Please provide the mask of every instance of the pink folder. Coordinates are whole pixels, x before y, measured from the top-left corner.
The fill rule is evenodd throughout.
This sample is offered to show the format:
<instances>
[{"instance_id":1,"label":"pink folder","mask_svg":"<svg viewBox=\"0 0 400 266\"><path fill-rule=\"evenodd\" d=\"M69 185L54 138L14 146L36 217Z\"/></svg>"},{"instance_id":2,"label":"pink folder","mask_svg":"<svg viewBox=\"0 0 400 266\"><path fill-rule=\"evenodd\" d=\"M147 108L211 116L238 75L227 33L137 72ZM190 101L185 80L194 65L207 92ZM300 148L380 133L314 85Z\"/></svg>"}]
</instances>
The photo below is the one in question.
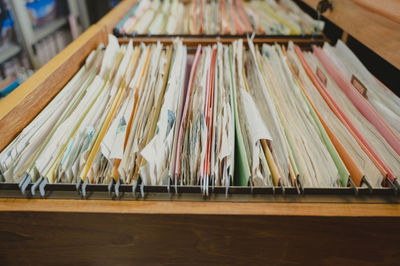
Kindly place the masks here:
<instances>
[{"instance_id":1,"label":"pink folder","mask_svg":"<svg viewBox=\"0 0 400 266\"><path fill-rule=\"evenodd\" d=\"M306 72L310 77L313 83L317 89L328 105L331 109L353 136L359 144L363 150L374 163L381 172L384 177L388 176L392 182L395 178L393 174L371 147L362 135L354 126L348 118L336 103L329 93L325 86L312 70L311 68L305 59L300 48L297 46L295 46L295 51L299 58Z\"/></svg>"},{"instance_id":2,"label":"pink folder","mask_svg":"<svg viewBox=\"0 0 400 266\"><path fill-rule=\"evenodd\" d=\"M198 45L198 46L193 64L191 71L189 80L188 87L185 104L183 113L181 121L179 128L179 132L177 146L177 150L175 164L175 174L176 178L179 178L180 173L181 169L181 160L182 142L184 126L185 126L187 117L188 109L190 102L190 98L192 93L192 89L198 61L200 56L201 50L201 45Z\"/></svg>"},{"instance_id":3,"label":"pink folder","mask_svg":"<svg viewBox=\"0 0 400 266\"><path fill-rule=\"evenodd\" d=\"M314 52L325 68L329 74L354 105L359 111L378 131L385 139L394 150L400 155L400 138L393 130L390 126L379 114L363 96L357 90L350 82L345 79L343 75L334 65L330 60L323 50L319 47L314 47Z\"/></svg>"}]
</instances>

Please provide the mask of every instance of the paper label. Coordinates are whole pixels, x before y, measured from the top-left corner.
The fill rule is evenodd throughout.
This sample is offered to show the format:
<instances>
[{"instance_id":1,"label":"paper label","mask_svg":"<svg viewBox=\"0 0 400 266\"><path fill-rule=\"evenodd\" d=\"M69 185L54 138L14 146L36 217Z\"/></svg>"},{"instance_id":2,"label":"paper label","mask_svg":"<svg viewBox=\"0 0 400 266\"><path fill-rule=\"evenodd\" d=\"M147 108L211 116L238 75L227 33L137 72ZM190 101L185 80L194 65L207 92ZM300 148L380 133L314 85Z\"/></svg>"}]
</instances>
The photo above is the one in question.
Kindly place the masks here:
<instances>
[{"instance_id":1,"label":"paper label","mask_svg":"<svg viewBox=\"0 0 400 266\"><path fill-rule=\"evenodd\" d=\"M316 74L319 79L323 84L325 86L327 86L327 78L326 76L319 67L317 67L316 72Z\"/></svg>"},{"instance_id":2,"label":"paper label","mask_svg":"<svg viewBox=\"0 0 400 266\"><path fill-rule=\"evenodd\" d=\"M358 92L366 98L367 98L367 89L362 83L356 76L352 75L351 80L351 84L356 88Z\"/></svg>"}]
</instances>

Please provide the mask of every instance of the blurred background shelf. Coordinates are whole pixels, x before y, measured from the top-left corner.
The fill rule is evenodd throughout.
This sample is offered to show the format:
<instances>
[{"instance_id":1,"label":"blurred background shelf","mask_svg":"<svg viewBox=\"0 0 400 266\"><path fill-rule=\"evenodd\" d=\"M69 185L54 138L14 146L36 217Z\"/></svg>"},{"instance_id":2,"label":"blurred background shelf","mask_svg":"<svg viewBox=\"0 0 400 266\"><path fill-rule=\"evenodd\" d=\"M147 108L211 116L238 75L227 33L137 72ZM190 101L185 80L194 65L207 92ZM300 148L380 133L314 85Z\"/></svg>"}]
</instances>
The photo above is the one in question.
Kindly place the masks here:
<instances>
[{"instance_id":1,"label":"blurred background shelf","mask_svg":"<svg viewBox=\"0 0 400 266\"><path fill-rule=\"evenodd\" d=\"M0 0L0 24L1 28L0 47L0 86L6 84L11 80L15 79L20 81L21 83L33 73L38 70L43 66L93 24L103 17L107 12L121 0L13 0ZM0 100L12 90L2 90Z\"/></svg>"},{"instance_id":2,"label":"blurred background shelf","mask_svg":"<svg viewBox=\"0 0 400 266\"><path fill-rule=\"evenodd\" d=\"M58 18L39 28L34 29L35 42L37 42L51 34L62 27L67 24L68 20L66 17L60 17L62 18Z\"/></svg>"},{"instance_id":3,"label":"blurred background shelf","mask_svg":"<svg viewBox=\"0 0 400 266\"><path fill-rule=\"evenodd\" d=\"M16 55L21 51L21 47L19 45L15 44L10 44L5 48L0 50L0 64L6 61Z\"/></svg>"},{"instance_id":4,"label":"blurred background shelf","mask_svg":"<svg viewBox=\"0 0 400 266\"><path fill-rule=\"evenodd\" d=\"M49 19L43 23L36 23L39 25L34 25L33 20L32 10L30 11L26 0L9 0L12 14L15 21L15 28L19 41L24 49L33 68L36 69L40 68L45 62L42 61L37 51L37 44L48 36L65 27L68 27L68 32L71 32L71 40L75 39L80 34L89 26L89 21L86 7L84 1L74 0L56 0L53 2L55 6L54 14L55 18Z\"/></svg>"}]
</instances>

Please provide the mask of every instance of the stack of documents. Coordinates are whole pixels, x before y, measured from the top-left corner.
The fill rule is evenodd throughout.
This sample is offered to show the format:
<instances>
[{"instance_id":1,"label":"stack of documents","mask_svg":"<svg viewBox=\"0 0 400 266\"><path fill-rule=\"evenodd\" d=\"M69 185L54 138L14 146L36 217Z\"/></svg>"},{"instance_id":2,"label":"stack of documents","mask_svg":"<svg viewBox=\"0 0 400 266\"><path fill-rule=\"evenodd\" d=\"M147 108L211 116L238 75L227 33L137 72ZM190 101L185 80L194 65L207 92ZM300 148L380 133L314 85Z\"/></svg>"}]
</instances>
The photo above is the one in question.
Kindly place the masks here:
<instances>
[{"instance_id":1,"label":"stack of documents","mask_svg":"<svg viewBox=\"0 0 400 266\"><path fill-rule=\"evenodd\" d=\"M363 84L355 73L352 78L348 80L334 64L343 64L344 69L345 64L325 51L333 52L337 47L345 47L339 40L335 48L326 43L323 49L314 46L314 53L309 52L304 53L297 47L289 47L288 56L292 63L292 68L296 70L299 81L303 86L305 95L310 98L319 117L347 168L355 184L359 185L363 183L378 187L387 176L390 181L397 183L396 178L400 177L400 157L399 149L400 141L399 136L377 111L367 100L376 81L371 83L367 82ZM391 93L386 95L380 94L383 99L380 103L393 100L399 102L399 98ZM356 73L357 69L348 64L347 68ZM359 68L364 68L358 60L352 63L357 63ZM381 89L387 90L380 83ZM350 50L346 47L347 52L352 54Z\"/></svg>"},{"instance_id":2,"label":"stack of documents","mask_svg":"<svg viewBox=\"0 0 400 266\"><path fill-rule=\"evenodd\" d=\"M217 185L228 185L233 176L234 166L234 127L231 86L229 77L223 73L229 72L229 47L219 44L212 47L198 47L191 68L184 105L177 137L174 178L180 185L202 185L207 188L210 180Z\"/></svg>"},{"instance_id":3,"label":"stack of documents","mask_svg":"<svg viewBox=\"0 0 400 266\"><path fill-rule=\"evenodd\" d=\"M313 19L303 11L291 0L253 0L249 1L237 0L214 0L210 1L200 0L185 1L173 0L143 0L138 2L116 26L115 32L120 35L177 35L181 34L202 35L242 35L248 33L254 32L261 35L293 35L320 34L324 26L324 22Z\"/></svg>"},{"instance_id":4,"label":"stack of documents","mask_svg":"<svg viewBox=\"0 0 400 266\"><path fill-rule=\"evenodd\" d=\"M370 74L347 47L339 41L336 46L313 47L313 52L304 52L291 42L288 46L270 45L254 46L250 39L247 46L240 39L229 45L218 43L211 46L198 46L194 54L177 38L172 45L152 44L120 45L115 37L110 34L108 47L100 46L89 55L81 69L49 104L0 154L0 177L3 182L16 182L28 178L32 180L45 179L50 183L76 183L85 181L92 184L107 184L114 181L132 185L140 179L145 185L163 185L200 186L206 194L209 186L304 187L320 187L327 188L353 186L382 187L389 181L396 184L400 174L399 99Z\"/></svg>"}]
</instances>

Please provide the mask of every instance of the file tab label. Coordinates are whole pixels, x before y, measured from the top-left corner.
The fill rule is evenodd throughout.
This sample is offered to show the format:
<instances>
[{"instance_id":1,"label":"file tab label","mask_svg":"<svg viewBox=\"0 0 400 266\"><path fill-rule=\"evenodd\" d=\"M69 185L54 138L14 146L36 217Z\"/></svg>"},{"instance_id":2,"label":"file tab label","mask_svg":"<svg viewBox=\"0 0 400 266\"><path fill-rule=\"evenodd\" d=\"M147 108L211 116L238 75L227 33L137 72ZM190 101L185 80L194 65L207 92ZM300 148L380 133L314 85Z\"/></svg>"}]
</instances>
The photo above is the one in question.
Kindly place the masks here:
<instances>
[{"instance_id":1,"label":"file tab label","mask_svg":"<svg viewBox=\"0 0 400 266\"><path fill-rule=\"evenodd\" d=\"M351 84L356 88L358 92L366 98L367 98L367 89L359 79L354 75L352 75L351 80Z\"/></svg>"},{"instance_id":2,"label":"file tab label","mask_svg":"<svg viewBox=\"0 0 400 266\"><path fill-rule=\"evenodd\" d=\"M317 67L316 72L316 74L319 79L323 84L326 88L327 84L327 78L326 76L319 67Z\"/></svg>"}]
</instances>

